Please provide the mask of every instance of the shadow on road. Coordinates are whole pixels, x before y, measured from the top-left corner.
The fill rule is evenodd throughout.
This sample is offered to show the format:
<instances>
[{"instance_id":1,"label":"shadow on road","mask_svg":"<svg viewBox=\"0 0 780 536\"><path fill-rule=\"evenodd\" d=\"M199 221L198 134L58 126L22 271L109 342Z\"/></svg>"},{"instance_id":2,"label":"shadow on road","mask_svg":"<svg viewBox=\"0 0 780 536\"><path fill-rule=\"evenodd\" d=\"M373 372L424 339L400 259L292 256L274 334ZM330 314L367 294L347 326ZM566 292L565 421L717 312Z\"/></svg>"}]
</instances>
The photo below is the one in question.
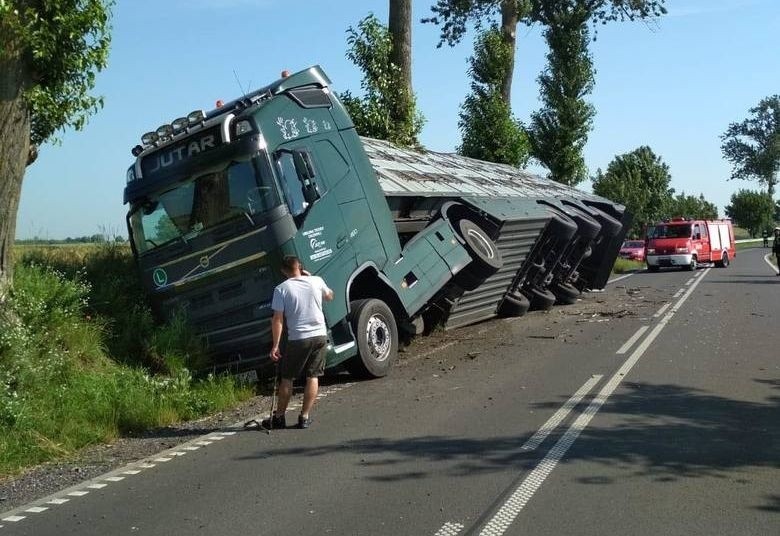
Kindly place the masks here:
<instances>
[{"instance_id":1,"label":"shadow on road","mask_svg":"<svg viewBox=\"0 0 780 536\"><path fill-rule=\"evenodd\" d=\"M694 389L673 385L656 385L644 383L628 383L603 406L599 416L609 415L609 425L597 426L598 419L583 431L563 460L563 464L585 460L623 469L623 475L663 482L687 478L712 477L730 479L743 484L749 483L733 473L745 468L780 468L780 396L768 396L765 403L728 399ZM552 436L535 452L522 452L521 447L528 437L496 437L486 438L435 436L360 439L312 447L303 446L266 451L240 460L272 457L279 461L283 457L352 456L365 478L377 481L396 481L425 478L443 473L455 476L464 476L480 473L505 471L508 465L524 470L532 468L560 435L560 430L557 436ZM780 496L767 496L767 504L754 506L765 511L780 512ZM613 480L609 476L593 474L580 482L595 485L609 485ZM780 379L756 379L754 382L780 390ZM536 404L537 409L558 409L561 400ZM577 409L582 412L586 400Z\"/></svg>"}]
</instances>

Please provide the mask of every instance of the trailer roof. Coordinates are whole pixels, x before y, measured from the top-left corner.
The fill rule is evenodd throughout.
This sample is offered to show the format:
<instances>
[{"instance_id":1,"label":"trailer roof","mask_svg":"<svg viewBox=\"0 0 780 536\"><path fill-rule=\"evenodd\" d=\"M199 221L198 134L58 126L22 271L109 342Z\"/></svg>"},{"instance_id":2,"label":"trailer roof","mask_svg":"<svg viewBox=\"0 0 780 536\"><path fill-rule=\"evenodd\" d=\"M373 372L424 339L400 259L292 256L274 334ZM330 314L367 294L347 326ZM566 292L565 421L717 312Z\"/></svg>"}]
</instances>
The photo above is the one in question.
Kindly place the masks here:
<instances>
[{"instance_id":1,"label":"trailer roof","mask_svg":"<svg viewBox=\"0 0 780 536\"><path fill-rule=\"evenodd\" d=\"M486 162L455 154L430 151L418 151L400 148L385 141L362 137L362 143L378 176L381 187L386 195L473 196L481 197L494 196L543 198L568 196L577 199L605 199L509 165Z\"/></svg>"}]
</instances>

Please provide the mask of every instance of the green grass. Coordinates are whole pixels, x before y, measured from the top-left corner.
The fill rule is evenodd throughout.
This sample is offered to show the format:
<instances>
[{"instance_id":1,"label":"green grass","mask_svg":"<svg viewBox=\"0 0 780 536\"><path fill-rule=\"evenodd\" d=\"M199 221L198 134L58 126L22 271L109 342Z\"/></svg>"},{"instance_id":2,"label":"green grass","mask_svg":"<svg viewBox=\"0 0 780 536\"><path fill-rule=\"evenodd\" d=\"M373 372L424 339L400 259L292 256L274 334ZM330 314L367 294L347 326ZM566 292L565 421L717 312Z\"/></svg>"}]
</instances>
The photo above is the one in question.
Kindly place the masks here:
<instances>
[{"instance_id":1,"label":"green grass","mask_svg":"<svg viewBox=\"0 0 780 536\"><path fill-rule=\"evenodd\" d=\"M616 274L621 274L645 269L645 263L641 261L635 261L622 258L618 257L616 260L612 270L612 272Z\"/></svg>"},{"instance_id":2,"label":"green grass","mask_svg":"<svg viewBox=\"0 0 780 536\"><path fill-rule=\"evenodd\" d=\"M84 446L111 440L122 435L193 418L229 407L254 394L250 388L238 386L229 376L193 378L189 372L203 357L203 351L181 317L158 326L153 322L128 249L111 245L102 247L33 248L17 251L14 282L9 299L0 311L0 476L13 474L28 466L71 455Z\"/></svg>"}]
</instances>

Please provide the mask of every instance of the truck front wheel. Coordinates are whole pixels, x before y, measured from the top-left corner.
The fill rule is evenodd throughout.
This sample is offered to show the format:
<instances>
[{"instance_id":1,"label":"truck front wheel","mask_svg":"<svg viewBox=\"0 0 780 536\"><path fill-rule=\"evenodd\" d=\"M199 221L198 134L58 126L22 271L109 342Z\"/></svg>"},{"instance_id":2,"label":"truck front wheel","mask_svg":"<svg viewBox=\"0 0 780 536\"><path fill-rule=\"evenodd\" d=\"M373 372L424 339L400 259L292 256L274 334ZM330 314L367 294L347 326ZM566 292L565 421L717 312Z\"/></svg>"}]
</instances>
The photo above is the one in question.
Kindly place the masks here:
<instances>
[{"instance_id":1,"label":"truck front wheel","mask_svg":"<svg viewBox=\"0 0 780 536\"><path fill-rule=\"evenodd\" d=\"M689 271L694 271L698 268L697 258L696 256L692 256L690 264L687 267L683 268Z\"/></svg>"},{"instance_id":2,"label":"truck front wheel","mask_svg":"<svg viewBox=\"0 0 780 536\"><path fill-rule=\"evenodd\" d=\"M398 348L398 331L395 318L391 310L383 301L377 299L356 300L351 303L351 322L358 349L358 355L350 360L345 364L351 374L364 378L376 378L386 376L396 359Z\"/></svg>"}]
</instances>

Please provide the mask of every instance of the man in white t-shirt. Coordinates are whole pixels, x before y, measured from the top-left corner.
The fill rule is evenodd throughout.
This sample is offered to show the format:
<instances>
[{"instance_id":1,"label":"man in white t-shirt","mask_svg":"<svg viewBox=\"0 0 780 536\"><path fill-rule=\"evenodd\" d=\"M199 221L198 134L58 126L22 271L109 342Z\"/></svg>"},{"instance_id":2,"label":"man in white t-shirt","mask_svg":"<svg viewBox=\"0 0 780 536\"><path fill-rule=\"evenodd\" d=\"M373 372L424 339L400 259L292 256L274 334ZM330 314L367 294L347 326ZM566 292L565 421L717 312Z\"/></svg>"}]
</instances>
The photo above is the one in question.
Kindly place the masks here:
<instances>
[{"instance_id":1,"label":"man in white t-shirt","mask_svg":"<svg viewBox=\"0 0 780 536\"><path fill-rule=\"evenodd\" d=\"M322 308L322 300L331 301L335 295L321 277L309 275L302 267L298 257L288 256L283 259L281 270L288 279L275 288L272 301L272 348L270 356L272 360L279 363L280 378L278 407L274 411L272 417L263 421L263 426L270 428L286 428L285 412L291 396L293 380L305 372L306 380L302 410L298 420L298 428L308 428L311 423L310 412L315 402L318 390L318 379L324 372L327 349L327 329ZM284 357L279 348L285 320L287 325L288 337Z\"/></svg>"}]
</instances>

